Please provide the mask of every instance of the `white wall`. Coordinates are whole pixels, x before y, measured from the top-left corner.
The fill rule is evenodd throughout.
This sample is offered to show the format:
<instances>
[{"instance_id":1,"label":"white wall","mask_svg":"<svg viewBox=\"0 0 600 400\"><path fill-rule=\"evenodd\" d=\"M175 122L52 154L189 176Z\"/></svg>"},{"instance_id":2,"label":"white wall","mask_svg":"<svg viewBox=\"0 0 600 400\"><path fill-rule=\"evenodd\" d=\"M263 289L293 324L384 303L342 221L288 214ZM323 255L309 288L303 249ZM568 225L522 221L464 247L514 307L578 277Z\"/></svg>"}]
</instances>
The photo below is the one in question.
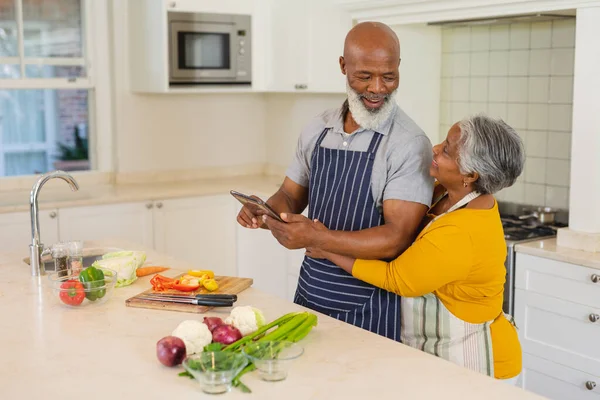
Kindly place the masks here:
<instances>
[{"instance_id":1,"label":"white wall","mask_svg":"<svg viewBox=\"0 0 600 400\"><path fill-rule=\"evenodd\" d=\"M401 25L393 27L400 41L401 50L400 83L398 91L397 100L403 109L424 131L435 146L439 141L439 129L440 107L439 101L441 80L440 72L441 68L441 28L421 24Z\"/></svg>"},{"instance_id":2,"label":"white wall","mask_svg":"<svg viewBox=\"0 0 600 400\"><path fill-rule=\"evenodd\" d=\"M313 117L330 108L340 107L347 96L336 94L309 95L305 94L269 94L267 98L266 108L267 120L266 159L271 166L282 168L286 168L292 159L300 132L304 126Z\"/></svg>"},{"instance_id":3,"label":"white wall","mask_svg":"<svg viewBox=\"0 0 600 400\"><path fill-rule=\"evenodd\" d=\"M526 146L526 161L525 170L515 185L498 193L498 200L568 209L569 184L575 30L575 20L530 23L521 23L492 26L457 27L443 30L443 55L440 132L446 132L451 125L469 114L484 112L503 119L518 131Z\"/></svg>"},{"instance_id":4,"label":"white wall","mask_svg":"<svg viewBox=\"0 0 600 400\"><path fill-rule=\"evenodd\" d=\"M116 162L116 169L120 172L138 172L145 171L195 169L204 167L240 165L264 163L266 159L266 117L265 96L260 94L154 95L140 95L131 93L129 86L129 62L126 36L127 32L127 1L113 1L113 29L114 99Z\"/></svg>"}]
</instances>

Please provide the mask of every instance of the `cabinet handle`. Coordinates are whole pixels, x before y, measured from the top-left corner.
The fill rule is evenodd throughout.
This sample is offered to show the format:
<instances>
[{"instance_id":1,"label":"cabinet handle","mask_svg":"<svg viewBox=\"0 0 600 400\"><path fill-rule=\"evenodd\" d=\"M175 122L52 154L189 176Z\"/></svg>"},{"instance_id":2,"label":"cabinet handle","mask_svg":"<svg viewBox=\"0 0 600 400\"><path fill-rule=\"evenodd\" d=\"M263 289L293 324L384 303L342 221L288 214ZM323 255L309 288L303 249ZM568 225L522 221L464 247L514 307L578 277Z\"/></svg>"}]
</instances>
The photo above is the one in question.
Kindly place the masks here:
<instances>
[{"instance_id":1,"label":"cabinet handle","mask_svg":"<svg viewBox=\"0 0 600 400\"><path fill-rule=\"evenodd\" d=\"M597 384L593 381L587 381L585 385L588 390L590 390L590 391L595 389L596 385Z\"/></svg>"},{"instance_id":2,"label":"cabinet handle","mask_svg":"<svg viewBox=\"0 0 600 400\"><path fill-rule=\"evenodd\" d=\"M51 211L49 215L51 219L55 219L57 217L57 213L55 211Z\"/></svg>"},{"instance_id":3,"label":"cabinet handle","mask_svg":"<svg viewBox=\"0 0 600 400\"><path fill-rule=\"evenodd\" d=\"M295 87L295 89L307 89L307 85L303 84L296 84Z\"/></svg>"},{"instance_id":4,"label":"cabinet handle","mask_svg":"<svg viewBox=\"0 0 600 400\"><path fill-rule=\"evenodd\" d=\"M159 202L156 204L156 206L159 210L160 209L163 207L163 203Z\"/></svg>"},{"instance_id":5,"label":"cabinet handle","mask_svg":"<svg viewBox=\"0 0 600 400\"><path fill-rule=\"evenodd\" d=\"M593 283L597 283L600 282L600 275L594 274L592 275L591 276L591 280Z\"/></svg>"},{"instance_id":6,"label":"cabinet handle","mask_svg":"<svg viewBox=\"0 0 600 400\"><path fill-rule=\"evenodd\" d=\"M589 316L589 320L593 323L594 323L600 320L600 315L596 314L590 314Z\"/></svg>"},{"instance_id":7,"label":"cabinet handle","mask_svg":"<svg viewBox=\"0 0 600 400\"><path fill-rule=\"evenodd\" d=\"M154 203L147 203L146 206L147 209L152 209L154 205L152 204Z\"/></svg>"}]
</instances>

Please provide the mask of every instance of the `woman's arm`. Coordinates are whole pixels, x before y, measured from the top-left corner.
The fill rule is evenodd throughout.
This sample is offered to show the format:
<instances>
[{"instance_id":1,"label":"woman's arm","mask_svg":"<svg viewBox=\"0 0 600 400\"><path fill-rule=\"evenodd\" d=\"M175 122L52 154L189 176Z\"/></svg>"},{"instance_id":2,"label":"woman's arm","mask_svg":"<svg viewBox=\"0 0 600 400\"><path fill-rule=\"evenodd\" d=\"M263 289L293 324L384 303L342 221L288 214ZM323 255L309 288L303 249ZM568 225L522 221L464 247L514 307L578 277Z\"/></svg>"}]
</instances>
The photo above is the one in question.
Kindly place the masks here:
<instances>
[{"instance_id":1,"label":"woman's arm","mask_svg":"<svg viewBox=\"0 0 600 400\"><path fill-rule=\"evenodd\" d=\"M458 227L451 225L436 228L425 234L400 256L390 262L371 260L356 259L315 249L307 249L306 253L309 257L318 258L326 258L357 278L378 287L406 297L415 297L430 293L448 283L467 278L472 262L472 250L470 237Z\"/></svg>"},{"instance_id":2,"label":"woman's arm","mask_svg":"<svg viewBox=\"0 0 600 400\"><path fill-rule=\"evenodd\" d=\"M318 258L327 259L341 268L350 274L352 274L353 265L356 260L355 258L324 251L319 249L306 248L306 255L313 258Z\"/></svg>"}]
</instances>

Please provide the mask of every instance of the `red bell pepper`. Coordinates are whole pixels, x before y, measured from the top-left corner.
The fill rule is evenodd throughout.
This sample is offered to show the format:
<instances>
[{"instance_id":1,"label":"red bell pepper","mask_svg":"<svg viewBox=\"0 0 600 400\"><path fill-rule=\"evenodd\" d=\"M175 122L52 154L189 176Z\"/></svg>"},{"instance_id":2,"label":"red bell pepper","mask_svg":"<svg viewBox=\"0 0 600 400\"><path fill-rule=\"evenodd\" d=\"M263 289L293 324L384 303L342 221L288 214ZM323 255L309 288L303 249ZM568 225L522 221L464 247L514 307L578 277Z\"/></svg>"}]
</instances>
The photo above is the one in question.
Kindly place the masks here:
<instances>
[{"instance_id":1,"label":"red bell pepper","mask_svg":"<svg viewBox=\"0 0 600 400\"><path fill-rule=\"evenodd\" d=\"M172 287L173 289L186 292L194 291L200 287L200 285L199 281L195 281L195 282L191 281L177 280L173 286Z\"/></svg>"},{"instance_id":2,"label":"red bell pepper","mask_svg":"<svg viewBox=\"0 0 600 400\"><path fill-rule=\"evenodd\" d=\"M76 280L68 280L60 285L61 290L59 296L62 301L66 304L76 306L81 304L85 298L85 292L84 287L82 283Z\"/></svg>"},{"instance_id":3,"label":"red bell pepper","mask_svg":"<svg viewBox=\"0 0 600 400\"><path fill-rule=\"evenodd\" d=\"M166 277L159 274L156 274L150 281L154 290L157 291L162 291L168 289L170 289L175 282L175 280L171 278Z\"/></svg>"}]
</instances>

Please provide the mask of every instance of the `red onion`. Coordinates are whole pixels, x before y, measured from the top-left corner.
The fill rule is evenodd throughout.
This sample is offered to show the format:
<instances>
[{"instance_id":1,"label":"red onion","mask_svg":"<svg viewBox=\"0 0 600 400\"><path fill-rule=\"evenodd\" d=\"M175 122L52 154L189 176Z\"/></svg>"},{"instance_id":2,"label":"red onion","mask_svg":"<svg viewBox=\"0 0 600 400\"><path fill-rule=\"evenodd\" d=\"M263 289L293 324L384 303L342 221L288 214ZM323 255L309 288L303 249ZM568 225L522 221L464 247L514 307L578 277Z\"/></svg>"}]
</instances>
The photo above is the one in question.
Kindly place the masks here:
<instances>
[{"instance_id":1,"label":"red onion","mask_svg":"<svg viewBox=\"0 0 600 400\"><path fill-rule=\"evenodd\" d=\"M233 343L242 338L241 332L236 328L230 325L223 324L217 327L212 331L213 342L217 342L226 345Z\"/></svg>"},{"instance_id":2,"label":"red onion","mask_svg":"<svg viewBox=\"0 0 600 400\"><path fill-rule=\"evenodd\" d=\"M204 317L203 323L206 324L210 331L213 332L213 330L219 326L223 325L224 323L222 319L218 317Z\"/></svg>"},{"instance_id":3,"label":"red onion","mask_svg":"<svg viewBox=\"0 0 600 400\"><path fill-rule=\"evenodd\" d=\"M177 337L173 336L168 336L163 338L157 342L157 355L158 359L163 365L171 367L182 363L186 356L186 348L183 340Z\"/></svg>"}]
</instances>

